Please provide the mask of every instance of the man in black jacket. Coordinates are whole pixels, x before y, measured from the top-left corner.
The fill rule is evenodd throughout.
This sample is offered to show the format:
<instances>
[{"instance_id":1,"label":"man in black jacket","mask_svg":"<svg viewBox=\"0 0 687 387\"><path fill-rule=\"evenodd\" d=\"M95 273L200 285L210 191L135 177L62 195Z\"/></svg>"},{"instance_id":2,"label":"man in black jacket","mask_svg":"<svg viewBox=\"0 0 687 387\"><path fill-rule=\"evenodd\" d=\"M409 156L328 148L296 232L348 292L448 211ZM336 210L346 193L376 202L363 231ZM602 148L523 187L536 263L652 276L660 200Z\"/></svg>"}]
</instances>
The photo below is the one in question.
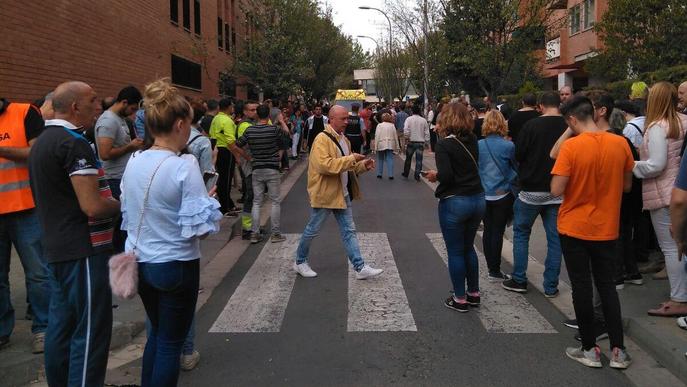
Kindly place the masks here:
<instances>
[{"instance_id":1,"label":"man in black jacket","mask_svg":"<svg viewBox=\"0 0 687 387\"><path fill-rule=\"evenodd\" d=\"M511 278L505 280L501 285L508 290L521 293L527 292L527 278L526 274L529 255L529 240L532 228L537 216L541 216L546 234L547 242L547 254L545 262L544 285L545 296L554 297L558 295L558 284L562 254L557 229L557 217L562 198L550 194L551 171L555 161L549 157L549 153L560 136L565 132L567 125L559 111L560 97L556 92L547 92L541 96L540 107L542 115L527 122L520 133L516 144L515 155L519 165L519 182L522 190L514 203L513 242L514 268Z\"/></svg>"}]
</instances>

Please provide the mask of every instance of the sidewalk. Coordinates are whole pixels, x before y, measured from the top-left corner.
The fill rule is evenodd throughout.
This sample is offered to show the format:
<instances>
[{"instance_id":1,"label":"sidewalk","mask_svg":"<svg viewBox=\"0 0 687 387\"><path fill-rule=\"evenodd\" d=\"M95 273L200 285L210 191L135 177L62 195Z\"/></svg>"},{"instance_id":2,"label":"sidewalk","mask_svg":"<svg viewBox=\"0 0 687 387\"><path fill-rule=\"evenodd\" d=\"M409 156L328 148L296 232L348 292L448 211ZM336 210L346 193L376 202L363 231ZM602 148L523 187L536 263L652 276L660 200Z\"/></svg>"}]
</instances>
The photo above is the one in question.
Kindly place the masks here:
<instances>
[{"instance_id":1,"label":"sidewalk","mask_svg":"<svg viewBox=\"0 0 687 387\"><path fill-rule=\"evenodd\" d=\"M664 367L684 383L687 384L687 332L676 325L676 318L656 317L648 316L647 311L658 306L662 302L669 299L669 284L667 280L653 280L650 273L644 276L644 285L639 286L626 284L623 290L618 290L620 299L625 328L625 335L635 342L640 348L648 353L659 365ZM574 316L571 299L563 300L566 296L562 290L561 296L550 300L563 314ZM546 253L545 243L541 246L537 247L530 243L530 258L543 265L543 258ZM512 261L512 228L507 228L505 236L506 241L503 252L505 261ZM434 154L425 151L423 162L426 169L435 169ZM544 230L539 218L532 230L533 237L544 237ZM560 279L569 289L569 281L564 263L562 263ZM535 276L531 276L530 280L536 288ZM655 252L651 257L655 259L661 253ZM533 265L530 265L529 272L533 271ZM476 242L481 250L481 242ZM605 341L600 345L608 345Z\"/></svg>"},{"instance_id":2,"label":"sidewalk","mask_svg":"<svg viewBox=\"0 0 687 387\"><path fill-rule=\"evenodd\" d=\"M13 249L11 258L10 271L10 284L11 298L15 312L16 321L14 330L8 347L0 351L0 384L4 386L22 386L35 380L44 379L43 360L43 354L35 355L31 353L31 320L25 320L26 308L26 290L24 280L24 272L19 258ZM139 297L135 297L130 300L121 300L113 297L113 328L110 348L111 352L128 344L144 329L145 319L145 312ZM220 232L201 241L201 269L207 265L228 242L233 237L241 233L240 216L231 218L226 217L222 219ZM231 194L234 199L241 197L239 191L234 187Z\"/></svg>"}]
</instances>

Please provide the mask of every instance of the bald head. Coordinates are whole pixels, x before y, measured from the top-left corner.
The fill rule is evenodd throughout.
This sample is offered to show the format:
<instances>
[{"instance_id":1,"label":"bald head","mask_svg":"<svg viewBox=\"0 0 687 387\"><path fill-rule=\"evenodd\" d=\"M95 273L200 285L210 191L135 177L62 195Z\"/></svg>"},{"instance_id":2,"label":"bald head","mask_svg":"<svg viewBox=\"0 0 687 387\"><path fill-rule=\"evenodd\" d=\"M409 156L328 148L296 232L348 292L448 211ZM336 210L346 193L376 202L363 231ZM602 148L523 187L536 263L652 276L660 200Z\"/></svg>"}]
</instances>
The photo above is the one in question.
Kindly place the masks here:
<instances>
[{"instance_id":1,"label":"bald head","mask_svg":"<svg viewBox=\"0 0 687 387\"><path fill-rule=\"evenodd\" d=\"M687 109L687 81L681 83L678 89L678 98L680 107L682 110Z\"/></svg>"},{"instance_id":2,"label":"bald head","mask_svg":"<svg viewBox=\"0 0 687 387\"><path fill-rule=\"evenodd\" d=\"M55 90L53 96L53 108L56 113L65 114L69 113L72 104L78 102L78 100L82 95L87 93L92 90L89 85L83 82L75 81L61 83Z\"/></svg>"},{"instance_id":3,"label":"bald head","mask_svg":"<svg viewBox=\"0 0 687 387\"><path fill-rule=\"evenodd\" d=\"M340 134L344 131L348 123L348 110L344 107L340 105L333 105L329 111L329 115L328 116L330 124L335 131Z\"/></svg>"},{"instance_id":4,"label":"bald head","mask_svg":"<svg viewBox=\"0 0 687 387\"><path fill-rule=\"evenodd\" d=\"M97 95L89 85L83 82L75 81L69 81L61 84L55 89L52 102L55 114L55 118L63 119L70 122L78 127L83 127L87 128L93 125L96 108Z\"/></svg>"}]
</instances>

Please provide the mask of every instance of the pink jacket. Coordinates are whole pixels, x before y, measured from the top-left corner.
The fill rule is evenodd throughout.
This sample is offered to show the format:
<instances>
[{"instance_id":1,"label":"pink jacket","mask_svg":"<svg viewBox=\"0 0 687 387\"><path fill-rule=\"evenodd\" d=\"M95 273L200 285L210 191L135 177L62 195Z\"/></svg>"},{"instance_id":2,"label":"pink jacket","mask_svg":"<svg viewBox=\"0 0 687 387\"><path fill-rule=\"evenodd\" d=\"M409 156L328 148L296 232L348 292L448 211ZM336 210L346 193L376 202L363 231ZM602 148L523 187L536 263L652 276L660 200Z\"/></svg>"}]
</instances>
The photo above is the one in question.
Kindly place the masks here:
<instances>
[{"instance_id":1,"label":"pink jacket","mask_svg":"<svg viewBox=\"0 0 687 387\"><path fill-rule=\"evenodd\" d=\"M666 139L668 145L666 166L662 173L658 176L653 178L645 178L642 181L643 207L646 210L653 210L669 206L673 186L679 171L680 161L680 152L684 138L685 128L687 128L687 116L680 115L682 126L682 130L679 139ZM640 148L640 156L641 160L646 160L649 158L648 151L648 146L649 138L647 129L644 134L644 140ZM662 126L663 131L667 129Z\"/></svg>"}]
</instances>

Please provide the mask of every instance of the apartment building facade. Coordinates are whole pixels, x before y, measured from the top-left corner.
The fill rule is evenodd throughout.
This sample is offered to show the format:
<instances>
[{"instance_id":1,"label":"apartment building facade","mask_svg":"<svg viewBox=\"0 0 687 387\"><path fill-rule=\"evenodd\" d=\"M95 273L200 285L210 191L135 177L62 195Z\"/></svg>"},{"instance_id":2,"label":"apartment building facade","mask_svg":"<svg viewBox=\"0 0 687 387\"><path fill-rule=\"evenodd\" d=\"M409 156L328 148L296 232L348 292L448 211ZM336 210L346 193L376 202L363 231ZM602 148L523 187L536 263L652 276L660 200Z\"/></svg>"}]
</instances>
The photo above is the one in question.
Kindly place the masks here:
<instances>
[{"instance_id":1,"label":"apartment building facade","mask_svg":"<svg viewBox=\"0 0 687 387\"><path fill-rule=\"evenodd\" d=\"M221 76L248 42L252 28L247 0L56 0L47 2L16 0L2 0L0 4L0 35L4 38L0 48L0 96L13 101L30 101L43 96L60 83L69 80L79 80L89 83L101 97L116 95L122 87L130 84L142 88L149 82L161 77L169 77L186 95L207 98L216 98L222 94L246 99L251 90L247 82Z\"/></svg>"},{"instance_id":2,"label":"apartment building facade","mask_svg":"<svg viewBox=\"0 0 687 387\"><path fill-rule=\"evenodd\" d=\"M547 89L558 89L564 86L570 86L575 90L579 90L587 86L603 83L603 79L592 77L584 70L584 62L595 55L595 50L603 48L603 42L593 28L595 24L608 9L608 0L562 0L555 5L557 9L552 16L559 28L549 33L542 68Z\"/></svg>"}]
</instances>

